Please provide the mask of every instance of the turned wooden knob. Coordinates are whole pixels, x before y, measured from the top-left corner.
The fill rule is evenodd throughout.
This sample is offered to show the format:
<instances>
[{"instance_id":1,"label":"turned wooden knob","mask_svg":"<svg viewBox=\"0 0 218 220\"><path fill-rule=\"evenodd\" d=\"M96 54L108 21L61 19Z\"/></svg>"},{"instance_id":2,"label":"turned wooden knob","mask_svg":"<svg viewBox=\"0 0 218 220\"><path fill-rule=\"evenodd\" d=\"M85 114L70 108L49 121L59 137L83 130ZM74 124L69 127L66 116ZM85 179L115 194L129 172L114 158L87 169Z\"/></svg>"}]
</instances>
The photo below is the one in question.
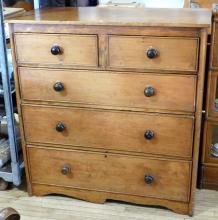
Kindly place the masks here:
<instances>
[{"instance_id":1,"label":"turned wooden knob","mask_svg":"<svg viewBox=\"0 0 218 220\"><path fill-rule=\"evenodd\" d=\"M51 48L51 52L53 55L57 55L61 54L62 50L61 52L61 47L56 45Z\"/></svg>"},{"instance_id":2,"label":"turned wooden knob","mask_svg":"<svg viewBox=\"0 0 218 220\"><path fill-rule=\"evenodd\" d=\"M56 131L59 132L63 132L66 128L65 124L63 122L59 122L56 126Z\"/></svg>"},{"instance_id":3,"label":"turned wooden knob","mask_svg":"<svg viewBox=\"0 0 218 220\"><path fill-rule=\"evenodd\" d=\"M149 175L145 175L144 180L146 184L152 184L154 180L153 176Z\"/></svg>"},{"instance_id":4,"label":"turned wooden knob","mask_svg":"<svg viewBox=\"0 0 218 220\"><path fill-rule=\"evenodd\" d=\"M64 90L64 84L61 82L56 82L53 87L55 91L59 92Z\"/></svg>"},{"instance_id":5,"label":"turned wooden knob","mask_svg":"<svg viewBox=\"0 0 218 220\"><path fill-rule=\"evenodd\" d=\"M71 173L71 169L70 165L67 164L63 166L61 170L61 172L63 175L67 175Z\"/></svg>"},{"instance_id":6,"label":"turned wooden knob","mask_svg":"<svg viewBox=\"0 0 218 220\"><path fill-rule=\"evenodd\" d=\"M155 93L155 89L151 86L149 86L144 89L144 94L146 97L150 97L154 95Z\"/></svg>"},{"instance_id":7,"label":"turned wooden knob","mask_svg":"<svg viewBox=\"0 0 218 220\"><path fill-rule=\"evenodd\" d=\"M150 130L146 130L144 134L145 139L149 140L153 139L155 135L154 131Z\"/></svg>"},{"instance_id":8,"label":"turned wooden knob","mask_svg":"<svg viewBox=\"0 0 218 220\"><path fill-rule=\"evenodd\" d=\"M154 48L149 48L147 51L147 56L149 59L153 59L157 57L158 53L156 49Z\"/></svg>"}]
</instances>

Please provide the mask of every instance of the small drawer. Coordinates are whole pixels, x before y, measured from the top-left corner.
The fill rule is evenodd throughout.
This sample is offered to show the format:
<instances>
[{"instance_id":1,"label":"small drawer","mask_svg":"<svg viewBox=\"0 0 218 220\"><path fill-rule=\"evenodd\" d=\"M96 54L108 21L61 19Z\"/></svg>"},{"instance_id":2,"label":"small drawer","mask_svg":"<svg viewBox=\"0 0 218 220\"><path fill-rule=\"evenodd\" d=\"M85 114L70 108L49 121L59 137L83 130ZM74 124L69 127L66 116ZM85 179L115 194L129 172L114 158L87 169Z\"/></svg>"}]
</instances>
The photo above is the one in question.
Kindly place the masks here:
<instances>
[{"instance_id":1,"label":"small drawer","mask_svg":"<svg viewBox=\"0 0 218 220\"><path fill-rule=\"evenodd\" d=\"M218 121L214 121L208 120L205 122L204 133L204 161L202 162L207 163L213 163L218 164Z\"/></svg>"},{"instance_id":2,"label":"small drawer","mask_svg":"<svg viewBox=\"0 0 218 220\"><path fill-rule=\"evenodd\" d=\"M151 154L175 156L191 158L192 154L193 130L194 117L171 116L156 114L135 113L127 112L71 108L59 107L37 106L23 105L22 108L25 136L27 143L47 143L54 144L67 145L91 148L110 150Z\"/></svg>"},{"instance_id":3,"label":"small drawer","mask_svg":"<svg viewBox=\"0 0 218 220\"><path fill-rule=\"evenodd\" d=\"M146 74L131 73L133 74L123 73L101 72L95 71L57 70L25 68L19 68L19 75L21 87L21 93L22 99L27 100L45 101L66 102L81 104L90 104L99 106L108 106L122 108L136 108L140 110L149 110L172 111L195 112L196 81L196 76L178 75Z\"/></svg>"},{"instance_id":4,"label":"small drawer","mask_svg":"<svg viewBox=\"0 0 218 220\"><path fill-rule=\"evenodd\" d=\"M29 147L28 152L29 159L31 180L33 184L37 183L49 185L63 186L81 189L85 189L131 195L152 197L157 198L187 202L189 199L190 188L191 162L168 160L146 159L148 158L121 155L117 154L108 154L77 151L60 150ZM41 159L39 163L39 158Z\"/></svg>"},{"instance_id":5,"label":"small drawer","mask_svg":"<svg viewBox=\"0 0 218 220\"><path fill-rule=\"evenodd\" d=\"M59 34L25 34L19 33L15 35L15 43L17 60L18 64L30 64L39 66L50 65L58 67L72 66L91 67L98 67L98 44L96 35L81 35Z\"/></svg>"},{"instance_id":6,"label":"small drawer","mask_svg":"<svg viewBox=\"0 0 218 220\"><path fill-rule=\"evenodd\" d=\"M110 68L134 69L149 70L157 70L180 71L185 71L196 72L198 67L198 54L199 40L196 38L190 38L168 37L158 37L136 36L109 36L109 53L108 64Z\"/></svg>"}]
</instances>

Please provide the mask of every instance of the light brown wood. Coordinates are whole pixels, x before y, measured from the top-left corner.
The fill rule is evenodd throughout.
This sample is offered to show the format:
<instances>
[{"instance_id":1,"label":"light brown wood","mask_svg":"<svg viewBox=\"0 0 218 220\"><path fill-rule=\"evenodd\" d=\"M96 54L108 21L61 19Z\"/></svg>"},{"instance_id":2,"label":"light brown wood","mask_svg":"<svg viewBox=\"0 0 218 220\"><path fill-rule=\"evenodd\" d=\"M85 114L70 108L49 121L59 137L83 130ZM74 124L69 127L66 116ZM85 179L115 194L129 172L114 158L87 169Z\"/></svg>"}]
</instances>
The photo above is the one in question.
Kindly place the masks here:
<instances>
[{"instance_id":1,"label":"light brown wood","mask_svg":"<svg viewBox=\"0 0 218 220\"><path fill-rule=\"evenodd\" d=\"M192 181L190 197L189 210L189 215L193 215L193 209L195 200L194 199L196 190L197 180L198 163L199 157L199 151L200 139L201 129L202 121L201 123L202 117L202 112L203 100L204 90L205 70L206 61L207 47L207 42L208 34L206 30L202 30L201 33L201 40L200 49L201 53L199 59L200 59L199 66L199 74L197 90L198 91L196 99L197 105L196 104L195 121L195 132L194 136L193 153L193 158L192 177Z\"/></svg>"},{"instance_id":2,"label":"light brown wood","mask_svg":"<svg viewBox=\"0 0 218 220\"><path fill-rule=\"evenodd\" d=\"M107 198L111 200L118 200L126 202L144 205L145 204L152 206L152 208L151 212L153 212L154 208L154 206L166 207L171 210L183 215L187 214L188 210L188 208L187 203L168 200L153 198L145 197L141 197L130 195L126 195L114 193L101 192L97 191L90 191L78 189L69 188L65 187L59 187L50 185L49 187L45 185L39 184L33 184L33 189L34 195L43 196L43 195L56 193L60 194L64 194L72 197L77 198L95 203L103 203L105 202ZM146 213L145 216L148 217L148 211L149 207L141 207L144 208ZM129 216L129 211L130 210L126 209L128 213L127 214L124 218L128 218ZM158 215L158 218L163 217L163 213L160 214L162 215ZM173 217L174 219L175 217L175 213L171 213ZM158 211L159 212L163 211L157 207ZM118 216L117 214L115 218L113 214L114 219ZM155 217L152 214L151 218ZM168 209L164 211L168 212ZM102 216L105 216L105 212L104 210L104 215ZM138 210L134 212L135 214ZM79 215L81 216L81 212ZM117 202L116 205L117 207ZM140 216L141 218L141 213ZM204 219L207 220L209 219Z\"/></svg>"},{"instance_id":3,"label":"light brown wood","mask_svg":"<svg viewBox=\"0 0 218 220\"><path fill-rule=\"evenodd\" d=\"M52 108L44 106L25 106L22 107L22 111L24 123L25 136L27 142L44 143L50 143L64 145L68 145L103 149L112 150L120 150L126 152L135 152L166 155L171 156L192 157L193 118L178 117L152 114L134 113L124 113L98 110L59 108ZM61 122L64 123L66 127L66 131L60 132L55 131L56 125ZM154 138L150 140L145 139L144 134L148 130L152 130L155 134Z\"/></svg>"},{"instance_id":4,"label":"light brown wood","mask_svg":"<svg viewBox=\"0 0 218 220\"><path fill-rule=\"evenodd\" d=\"M9 23L42 24L65 24L88 25L96 25L129 26L146 26L157 27L161 26L170 27L194 27L192 28L201 27L210 27L211 21L211 16L212 12L208 9L197 10L189 9L169 9L135 8L111 8L89 7L85 7L83 8L60 8L44 9L27 12L22 16L17 17L14 19L8 19L7 22Z\"/></svg>"},{"instance_id":5,"label":"light brown wood","mask_svg":"<svg viewBox=\"0 0 218 220\"><path fill-rule=\"evenodd\" d=\"M109 59L108 63L109 67L114 68L122 68L153 69L180 71L197 71L198 47L198 39L178 38L147 37L137 36L132 37L128 36L109 36ZM147 52L150 48L154 48L158 54L156 58L150 59L147 56ZM178 45L182 45L182 48L178 51Z\"/></svg>"},{"instance_id":6,"label":"light brown wood","mask_svg":"<svg viewBox=\"0 0 218 220\"><path fill-rule=\"evenodd\" d=\"M175 74L171 75L161 74L157 75L146 73L147 74L142 74L134 72L130 73L118 72L105 72L69 70L23 68L19 68L19 75L22 100L69 102L80 104L89 104L95 106L116 106L124 109L133 107L141 110L152 109L175 111L194 112L195 110L196 83L196 76L179 75ZM148 86L152 86L155 91L154 95L150 97L144 96L144 91ZM60 92L56 92L53 87L56 82L61 82L64 86L64 90Z\"/></svg>"},{"instance_id":7,"label":"light brown wood","mask_svg":"<svg viewBox=\"0 0 218 220\"><path fill-rule=\"evenodd\" d=\"M46 149L30 148L28 150L31 166L31 179L32 183L38 183L50 185L63 186L81 189L87 189L97 191L101 191L141 196L145 196L187 202L189 198L189 184L191 163L187 162L160 160L156 160L145 158L126 156L115 154L102 154L87 152L86 153L78 151L66 151ZM145 175L152 175L154 179L154 182L150 184L146 184L144 180ZM61 169L67 164L71 169L70 173L66 175L61 174ZM43 157L44 158L39 164L38 159ZM52 172L46 172L45 167Z\"/></svg>"},{"instance_id":8,"label":"light brown wood","mask_svg":"<svg viewBox=\"0 0 218 220\"><path fill-rule=\"evenodd\" d=\"M20 64L48 64L59 67L66 66L90 66L98 67L98 49L97 36L93 35L75 35L39 34L24 34L20 33L15 35L15 43L17 55L17 62ZM60 55L53 55L51 52L51 48L54 46L59 46L62 51ZM40 56L36 56L37 53Z\"/></svg>"},{"instance_id":9,"label":"light brown wood","mask_svg":"<svg viewBox=\"0 0 218 220\"><path fill-rule=\"evenodd\" d=\"M140 26L135 27L133 26L122 26L122 28L119 26L105 26L99 25L95 26L77 25L57 24L53 25L45 24L42 25L38 24L32 24L16 23L14 24L10 23L9 25L13 28L15 33L45 33L52 34L56 33L63 34L79 34L87 35L87 33L94 35L98 34L99 38L103 36L99 35L106 35L107 38L109 34L110 35L116 35L133 36L137 36L141 35L145 36L176 37L184 37L199 38L199 28L178 28L166 27L158 26L160 27ZM103 48L98 48L101 49Z\"/></svg>"},{"instance_id":10,"label":"light brown wood","mask_svg":"<svg viewBox=\"0 0 218 220\"><path fill-rule=\"evenodd\" d=\"M197 10L187 9L160 9L125 10L125 16L124 11L105 9L101 11L92 8L78 9L56 9L40 10L13 21L10 25L13 40L18 36L28 36L43 35L62 37L68 36L77 37L82 35L96 39L88 44L79 42L78 51L80 47L85 50L84 57L78 52L78 64L61 65L56 61L49 64L45 53L44 59L34 63L21 63L14 59L19 110L20 112L23 144L29 189L29 194L40 195L52 193L61 193L90 201L103 202L107 199L114 199L142 204L162 205L180 213L192 215L193 211L197 172L202 106L207 37L211 16L211 11L202 9ZM174 42L172 53L161 67L156 63L148 70L139 66L141 61L135 60L135 67L129 68L128 63L121 67L109 67L111 48L108 38L119 38L143 39L151 38L159 43L163 39L168 39L166 50L171 47L171 38L178 42L194 42L195 46L191 43L188 51L186 43L177 45L177 51ZM72 183L64 182L58 187L55 180L62 181L54 172L47 173L51 166L55 170L59 170L55 165L65 160L74 161L69 152L79 150L86 159L81 161L81 157L76 157L79 166L90 166L85 171L86 175L90 178L98 173L95 168L98 160L88 160L89 155L106 155L103 159L113 158L113 164L108 162L99 167L106 169L102 180L109 184L111 191L99 183L91 185L99 191L93 191L87 187L83 190L65 186ZM163 181L166 173L168 181L153 191L152 186L146 193L142 189L138 178L137 183L132 185L122 181L132 179L131 174L124 177L120 174L133 170L137 177L143 168L142 163L151 170L154 168ZM72 101L74 95L69 95L68 100L60 99L41 86L53 82L53 75L48 73L54 73L54 77L60 77L68 85L77 77L77 102ZM140 108L137 103L141 104L141 100L135 101L141 85L148 81L157 83L161 96L166 103L159 98L146 109L145 105ZM149 125L158 131L153 140L157 140L159 130L161 135L160 142L147 145L145 151L143 143L144 127ZM28 74L36 72L43 78L38 82L38 91L29 87L30 78ZM55 127L60 118L70 122L62 136L56 133ZM32 59L36 59L44 40L30 41L29 45L34 44L37 53L32 51ZM43 175L44 181L48 180L50 185L42 185L42 182L31 182L36 176L33 172ZM78 102L78 100L88 101L87 97L91 97L98 104ZM13 47L14 53L17 59L24 52ZM115 182L106 175L114 170ZM23 90L24 80L29 92L34 94L26 94ZM119 44L114 44L114 51L120 53ZM94 48L94 56L98 55L97 59L93 59L93 55L88 48ZM119 158L132 158L129 163ZM121 94L125 101L119 100L117 93ZM37 167L39 159L42 158L41 168ZM72 51L67 58L72 62ZM70 40L66 47L73 48ZM48 151L57 153L51 153L54 157L47 155ZM104 16L100 22L99 17L104 12ZM18 47L23 45L23 41L19 41ZM40 99L29 99L41 95ZM97 16L89 18L86 17L91 14ZM35 158L33 167L31 158ZM118 61L122 64L124 57ZM97 177L102 177L102 171ZM89 60L95 61L90 65ZM181 83L184 87L182 94ZM84 185L90 183L82 181ZM70 91L74 89L71 84ZM122 190L124 186L126 195ZM183 57L189 57L188 61ZM160 97L158 95L149 98ZM55 120L55 124L49 124ZM26 146L27 141L30 149ZM134 58L138 56L139 51Z\"/></svg>"}]
</instances>

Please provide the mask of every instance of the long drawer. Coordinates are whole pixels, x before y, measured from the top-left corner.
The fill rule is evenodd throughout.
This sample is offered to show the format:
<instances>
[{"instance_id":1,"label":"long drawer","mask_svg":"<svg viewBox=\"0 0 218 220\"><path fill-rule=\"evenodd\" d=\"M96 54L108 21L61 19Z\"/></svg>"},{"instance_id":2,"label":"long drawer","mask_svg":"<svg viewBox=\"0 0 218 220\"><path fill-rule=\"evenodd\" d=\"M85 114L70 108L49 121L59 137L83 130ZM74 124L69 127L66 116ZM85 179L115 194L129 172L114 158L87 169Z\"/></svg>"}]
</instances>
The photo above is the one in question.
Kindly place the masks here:
<instances>
[{"instance_id":1,"label":"long drawer","mask_svg":"<svg viewBox=\"0 0 218 220\"><path fill-rule=\"evenodd\" d=\"M186 157L191 158L192 154L193 130L193 117L187 117L171 116L156 114L135 113L127 112L111 111L84 109L59 107L38 106L22 105L22 111L26 141L29 143L46 143L78 146L94 148L99 148L109 150L115 150L129 152L136 152L175 156Z\"/></svg>"},{"instance_id":2,"label":"long drawer","mask_svg":"<svg viewBox=\"0 0 218 220\"><path fill-rule=\"evenodd\" d=\"M108 63L109 67L113 68L136 69L162 70L179 71L197 71L198 61L198 46L199 42L197 38L156 37L146 36L109 36L109 52Z\"/></svg>"},{"instance_id":3,"label":"long drawer","mask_svg":"<svg viewBox=\"0 0 218 220\"><path fill-rule=\"evenodd\" d=\"M49 185L63 186L81 189L85 189L117 193L152 197L187 202L189 199L189 192L191 169L191 162L149 159L141 157L127 156L115 154L107 154L87 152L77 151L60 150L29 147L28 152L30 166L31 182Z\"/></svg>"},{"instance_id":4,"label":"long drawer","mask_svg":"<svg viewBox=\"0 0 218 220\"><path fill-rule=\"evenodd\" d=\"M32 64L41 66L42 65L50 65L59 67L70 66L98 67L98 39L96 35L81 35L59 34L29 34L16 33L15 36L15 44L16 48L17 60L18 64Z\"/></svg>"},{"instance_id":5,"label":"long drawer","mask_svg":"<svg viewBox=\"0 0 218 220\"><path fill-rule=\"evenodd\" d=\"M60 70L24 68L19 68L19 72L21 92L22 99L29 100L38 100L62 102L67 102L117 107L125 108L126 107L131 108L148 109L176 111L195 112L196 76L178 75L145 74L133 73L119 73L95 71L75 70Z\"/></svg>"}]
</instances>

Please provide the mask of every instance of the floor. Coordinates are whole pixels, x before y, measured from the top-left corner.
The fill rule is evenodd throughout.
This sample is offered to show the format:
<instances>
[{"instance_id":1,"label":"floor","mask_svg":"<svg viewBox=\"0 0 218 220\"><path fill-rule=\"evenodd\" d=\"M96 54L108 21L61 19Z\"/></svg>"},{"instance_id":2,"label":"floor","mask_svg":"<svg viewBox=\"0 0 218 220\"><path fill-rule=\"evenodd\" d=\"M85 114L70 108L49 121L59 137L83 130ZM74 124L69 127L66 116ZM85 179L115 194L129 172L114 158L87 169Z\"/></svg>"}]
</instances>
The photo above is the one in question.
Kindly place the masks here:
<instances>
[{"instance_id":1,"label":"floor","mask_svg":"<svg viewBox=\"0 0 218 220\"><path fill-rule=\"evenodd\" d=\"M186 220L190 219L197 220L218 220L218 191L200 190L197 191L196 199L195 216L191 218L187 216L176 214L168 210L143 206L139 206L116 202L108 202L104 204L95 204L74 199L62 196L29 197L24 186L20 188L13 188L9 190L0 192L0 207L1 209L9 206L14 208L20 212L21 216L21 220Z\"/></svg>"}]
</instances>

